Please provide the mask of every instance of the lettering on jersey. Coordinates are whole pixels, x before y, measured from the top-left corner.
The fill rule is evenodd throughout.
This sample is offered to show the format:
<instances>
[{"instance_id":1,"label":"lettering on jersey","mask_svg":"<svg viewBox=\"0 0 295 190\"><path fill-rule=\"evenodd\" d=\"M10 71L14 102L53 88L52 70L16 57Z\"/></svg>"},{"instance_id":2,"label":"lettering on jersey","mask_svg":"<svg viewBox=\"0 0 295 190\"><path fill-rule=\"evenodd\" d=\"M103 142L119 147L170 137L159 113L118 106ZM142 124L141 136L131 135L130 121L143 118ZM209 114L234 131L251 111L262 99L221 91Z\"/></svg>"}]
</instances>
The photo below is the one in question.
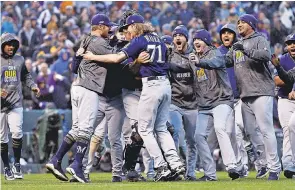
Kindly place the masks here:
<instances>
[{"instance_id":1,"label":"lettering on jersey","mask_svg":"<svg viewBox=\"0 0 295 190\"><path fill-rule=\"evenodd\" d=\"M208 78L205 72L205 69L203 68L198 68L196 72L196 74L198 82L201 82L207 80Z\"/></svg>"},{"instance_id":2,"label":"lettering on jersey","mask_svg":"<svg viewBox=\"0 0 295 190\"><path fill-rule=\"evenodd\" d=\"M189 78L191 78L191 73L189 72L185 72L187 73L177 73L176 76L178 79Z\"/></svg>"},{"instance_id":3,"label":"lettering on jersey","mask_svg":"<svg viewBox=\"0 0 295 190\"><path fill-rule=\"evenodd\" d=\"M239 64L240 63L244 63L245 62L245 58L244 54L240 51L236 51L235 54L235 63Z\"/></svg>"},{"instance_id":4,"label":"lettering on jersey","mask_svg":"<svg viewBox=\"0 0 295 190\"><path fill-rule=\"evenodd\" d=\"M147 41L150 42L156 42L160 43L161 42L159 37L151 35L146 35L144 36Z\"/></svg>"},{"instance_id":5,"label":"lettering on jersey","mask_svg":"<svg viewBox=\"0 0 295 190\"><path fill-rule=\"evenodd\" d=\"M15 66L9 66L7 67L2 67L2 74L1 78L3 83L17 83L18 81L17 67Z\"/></svg>"}]
</instances>

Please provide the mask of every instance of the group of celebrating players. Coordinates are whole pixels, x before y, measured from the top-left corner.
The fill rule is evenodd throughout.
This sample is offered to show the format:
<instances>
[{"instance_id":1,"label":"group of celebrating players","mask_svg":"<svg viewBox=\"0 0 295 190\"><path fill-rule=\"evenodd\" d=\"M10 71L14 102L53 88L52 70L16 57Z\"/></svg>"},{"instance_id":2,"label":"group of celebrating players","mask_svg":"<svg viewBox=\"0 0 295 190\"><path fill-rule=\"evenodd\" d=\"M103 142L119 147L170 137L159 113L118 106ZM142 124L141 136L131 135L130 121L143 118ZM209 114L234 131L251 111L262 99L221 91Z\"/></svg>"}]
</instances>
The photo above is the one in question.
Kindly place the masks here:
<instances>
[{"instance_id":1,"label":"group of celebrating players","mask_svg":"<svg viewBox=\"0 0 295 190\"><path fill-rule=\"evenodd\" d=\"M222 159L231 180L248 176L248 157L244 145L251 142L256 153L255 167L257 171L256 178L262 178L268 175L268 180L278 180L283 168L285 177L292 178L295 174L295 85L293 88L295 73L295 35L289 35L285 41L288 52L279 58L272 56L269 43L264 36L256 31L257 20L254 16L247 14L240 16L236 26L232 24L225 24L220 31L220 38L223 44L217 48L212 45L210 33L206 29L197 30L193 37L193 45L188 44L188 29L181 24L173 30L172 36L158 37L150 23L146 23L143 17L135 11L126 11L117 28L105 14L96 14L91 21L91 33L81 40L81 44L74 58L72 71L78 75L71 88L72 117L72 128L64 138L58 150L46 167L58 180L69 181L60 165L64 156L76 143L76 151L74 162L65 169L73 177L70 181L77 181L83 183L90 182L89 175L93 162L94 153L102 144L106 134L110 142L113 182L122 182L122 169L129 181L143 181L147 180L134 169L141 151L145 166L145 173L152 175L154 181L171 181L184 179L188 181L217 181L216 166L212 156L212 151L219 146L221 151ZM1 73L1 92L1 155L5 168L5 179L23 178L19 162L22 138L21 127L22 121L12 121L11 114L22 114L21 105L14 103L21 91L17 88L11 90L11 86L18 86L20 81L26 81L27 86L38 94L39 90L32 82L29 74L25 68L21 56L14 55L19 45L19 41L5 33L1 38L2 42ZM277 142L273 125L273 104L275 96L275 84L280 87L278 108L280 121L284 132L282 167L277 153ZM15 161L12 172L8 162L7 125L11 128ZM179 156L179 136L183 128L185 132L186 148L186 164L182 162ZM198 154L204 170L204 176L197 180L195 173ZM276 76L273 78L269 65L271 61L276 68ZM15 77L10 71L18 63ZM125 149L122 148L122 133ZM110 31L114 32L114 36L110 37Z\"/></svg>"}]
</instances>

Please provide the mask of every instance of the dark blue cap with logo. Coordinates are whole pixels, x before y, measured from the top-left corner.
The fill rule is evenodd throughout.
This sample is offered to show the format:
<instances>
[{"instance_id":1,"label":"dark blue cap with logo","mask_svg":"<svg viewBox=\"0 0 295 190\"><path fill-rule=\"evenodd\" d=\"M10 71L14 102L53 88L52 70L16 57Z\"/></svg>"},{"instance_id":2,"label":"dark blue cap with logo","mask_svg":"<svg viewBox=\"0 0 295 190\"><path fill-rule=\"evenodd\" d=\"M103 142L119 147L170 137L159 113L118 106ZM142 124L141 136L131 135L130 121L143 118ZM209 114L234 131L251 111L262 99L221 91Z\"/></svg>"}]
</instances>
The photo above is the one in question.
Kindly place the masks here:
<instances>
[{"instance_id":1,"label":"dark blue cap with logo","mask_svg":"<svg viewBox=\"0 0 295 190\"><path fill-rule=\"evenodd\" d=\"M183 25L180 25L176 27L173 31L173 34L172 32L173 38L176 34L180 34L186 37L187 41L188 39L188 32L187 28Z\"/></svg>"},{"instance_id":2,"label":"dark blue cap with logo","mask_svg":"<svg viewBox=\"0 0 295 190\"><path fill-rule=\"evenodd\" d=\"M241 16L240 15L239 20L240 20L245 22L250 25L253 29L254 30L256 30L257 25L258 21L253 15L247 14L245 14Z\"/></svg>"},{"instance_id":3,"label":"dark blue cap with logo","mask_svg":"<svg viewBox=\"0 0 295 190\"><path fill-rule=\"evenodd\" d=\"M198 39L199 39L203 41L209 46L210 46L212 41L210 33L208 31L204 29L199 29L201 30L197 30L194 36L193 40Z\"/></svg>"},{"instance_id":4,"label":"dark blue cap with logo","mask_svg":"<svg viewBox=\"0 0 295 190\"><path fill-rule=\"evenodd\" d=\"M107 16L103 14L96 14L96 15L92 17L91 21L91 25L104 25L109 27L113 26L113 24Z\"/></svg>"},{"instance_id":5,"label":"dark blue cap with logo","mask_svg":"<svg viewBox=\"0 0 295 190\"><path fill-rule=\"evenodd\" d=\"M140 23L144 23L144 18L140 15L132 15L128 17L126 23L127 26L133 24Z\"/></svg>"},{"instance_id":6,"label":"dark blue cap with logo","mask_svg":"<svg viewBox=\"0 0 295 190\"><path fill-rule=\"evenodd\" d=\"M292 42L290 41L295 41L295 33L291 34L286 37L285 43Z\"/></svg>"},{"instance_id":7,"label":"dark blue cap with logo","mask_svg":"<svg viewBox=\"0 0 295 190\"><path fill-rule=\"evenodd\" d=\"M165 35L161 37L161 40L166 44L167 44L171 45L173 41L173 38L172 37L168 35Z\"/></svg>"}]
</instances>

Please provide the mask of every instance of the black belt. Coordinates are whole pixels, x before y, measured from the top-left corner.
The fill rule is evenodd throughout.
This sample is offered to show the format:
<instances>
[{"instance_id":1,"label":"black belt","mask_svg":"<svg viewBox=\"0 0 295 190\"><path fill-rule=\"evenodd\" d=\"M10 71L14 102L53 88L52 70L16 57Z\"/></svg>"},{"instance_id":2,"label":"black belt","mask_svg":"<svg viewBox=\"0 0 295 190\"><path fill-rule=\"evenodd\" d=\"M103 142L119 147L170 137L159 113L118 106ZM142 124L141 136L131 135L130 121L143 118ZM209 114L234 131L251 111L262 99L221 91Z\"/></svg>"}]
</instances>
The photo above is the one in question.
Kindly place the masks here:
<instances>
[{"instance_id":1,"label":"black belt","mask_svg":"<svg viewBox=\"0 0 295 190\"><path fill-rule=\"evenodd\" d=\"M151 76L147 78L147 81L158 80L168 79L167 78L167 76Z\"/></svg>"}]
</instances>

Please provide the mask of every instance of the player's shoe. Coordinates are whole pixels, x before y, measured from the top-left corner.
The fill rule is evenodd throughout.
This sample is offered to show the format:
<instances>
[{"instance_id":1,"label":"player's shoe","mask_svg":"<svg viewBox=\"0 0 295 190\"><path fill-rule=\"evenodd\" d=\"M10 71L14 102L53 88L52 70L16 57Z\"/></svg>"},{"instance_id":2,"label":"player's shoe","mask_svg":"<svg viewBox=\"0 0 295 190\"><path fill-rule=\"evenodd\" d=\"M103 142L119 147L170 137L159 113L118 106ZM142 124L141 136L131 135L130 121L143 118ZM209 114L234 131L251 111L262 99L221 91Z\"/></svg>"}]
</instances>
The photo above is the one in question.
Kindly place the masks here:
<instances>
[{"instance_id":1,"label":"player's shoe","mask_svg":"<svg viewBox=\"0 0 295 190\"><path fill-rule=\"evenodd\" d=\"M229 169L228 172L229 177L233 180L240 178L240 174L239 173L236 169Z\"/></svg>"},{"instance_id":2,"label":"player's shoe","mask_svg":"<svg viewBox=\"0 0 295 190\"><path fill-rule=\"evenodd\" d=\"M10 180L15 180L14 175L10 168L9 167L5 167L4 170L4 174L5 180L12 181Z\"/></svg>"},{"instance_id":3,"label":"player's shoe","mask_svg":"<svg viewBox=\"0 0 295 190\"><path fill-rule=\"evenodd\" d=\"M249 173L247 165L244 165L240 171L239 172L240 178L244 178L248 176Z\"/></svg>"},{"instance_id":4,"label":"player's shoe","mask_svg":"<svg viewBox=\"0 0 295 190\"><path fill-rule=\"evenodd\" d=\"M269 175L268 180L279 180L279 178L280 172L269 172Z\"/></svg>"},{"instance_id":5,"label":"player's shoe","mask_svg":"<svg viewBox=\"0 0 295 190\"><path fill-rule=\"evenodd\" d=\"M45 165L45 166L48 170L49 171L58 179L62 181L68 181L68 177L67 177L62 169L61 164L61 162L57 162L59 161L54 157L53 157L50 162Z\"/></svg>"},{"instance_id":6,"label":"player's shoe","mask_svg":"<svg viewBox=\"0 0 295 190\"><path fill-rule=\"evenodd\" d=\"M197 181L196 177L192 176L186 176L185 179L185 181Z\"/></svg>"},{"instance_id":7,"label":"player's shoe","mask_svg":"<svg viewBox=\"0 0 295 190\"><path fill-rule=\"evenodd\" d=\"M186 171L186 168L182 165L179 166L173 169L171 169L171 172L179 175L184 175Z\"/></svg>"},{"instance_id":8,"label":"player's shoe","mask_svg":"<svg viewBox=\"0 0 295 190\"><path fill-rule=\"evenodd\" d=\"M75 160L70 166L66 168L66 171L70 174L77 180L82 183L87 183L87 181L85 177L82 169L82 165L79 165Z\"/></svg>"},{"instance_id":9,"label":"player's shoe","mask_svg":"<svg viewBox=\"0 0 295 190\"><path fill-rule=\"evenodd\" d=\"M139 173L139 180L137 181L145 182L148 180Z\"/></svg>"},{"instance_id":10,"label":"player's shoe","mask_svg":"<svg viewBox=\"0 0 295 190\"><path fill-rule=\"evenodd\" d=\"M258 170L256 177L258 179L260 179L266 177L269 172L269 169L266 167L262 167L262 168Z\"/></svg>"},{"instance_id":11,"label":"player's shoe","mask_svg":"<svg viewBox=\"0 0 295 190\"><path fill-rule=\"evenodd\" d=\"M112 178L112 182L122 182L122 178L119 176L113 176Z\"/></svg>"},{"instance_id":12,"label":"player's shoe","mask_svg":"<svg viewBox=\"0 0 295 190\"><path fill-rule=\"evenodd\" d=\"M128 171L127 170L127 174L126 177L129 182L135 182L139 181L140 174L139 176L139 174L136 170L132 169Z\"/></svg>"},{"instance_id":13,"label":"player's shoe","mask_svg":"<svg viewBox=\"0 0 295 190\"><path fill-rule=\"evenodd\" d=\"M294 165L290 167L287 167L284 171L284 175L285 177L290 179L294 177L295 177L295 165Z\"/></svg>"},{"instance_id":14,"label":"player's shoe","mask_svg":"<svg viewBox=\"0 0 295 190\"><path fill-rule=\"evenodd\" d=\"M216 179L209 177L204 175L204 176L196 180L199 181L218 181Z\"/></svg>"},{"instance_id":15,"label":"player's shoe","mask_svg":"<svg viewBox=\"0 0 295 190\"><path fill-rule=\"evenodd\" d=\"M167 166L162 166L158 168L157 169L156 174L154 178L154 180L155 182L160 181L165 181L165 180L171 173L171 172L168 168Z\"/></svg>"},{"instance_id":16,"label":"player's shoe","mask_svg":"<svg viewBox=\"0 0 295 190\"><path fill-rule=\"evenodd\" d=\"M16 179L23 179L23 175L21 169L20 163L15 163L12 168L12 172L13 172L15 180Z\"/></svg>"},{"instance_id":17,"label":"player's shoe","mask_svg":"<svg viewBox=\"0 0 295 190\"><path fill-rule=\"evenodd\" d=\"M84 173L85 178L87 182L87 183L91 182L90 178L88 173ZM76 178L72 177L71 178L69 181L72 183L77 182L79 182Z\"/></svg>"}]
</instances>

